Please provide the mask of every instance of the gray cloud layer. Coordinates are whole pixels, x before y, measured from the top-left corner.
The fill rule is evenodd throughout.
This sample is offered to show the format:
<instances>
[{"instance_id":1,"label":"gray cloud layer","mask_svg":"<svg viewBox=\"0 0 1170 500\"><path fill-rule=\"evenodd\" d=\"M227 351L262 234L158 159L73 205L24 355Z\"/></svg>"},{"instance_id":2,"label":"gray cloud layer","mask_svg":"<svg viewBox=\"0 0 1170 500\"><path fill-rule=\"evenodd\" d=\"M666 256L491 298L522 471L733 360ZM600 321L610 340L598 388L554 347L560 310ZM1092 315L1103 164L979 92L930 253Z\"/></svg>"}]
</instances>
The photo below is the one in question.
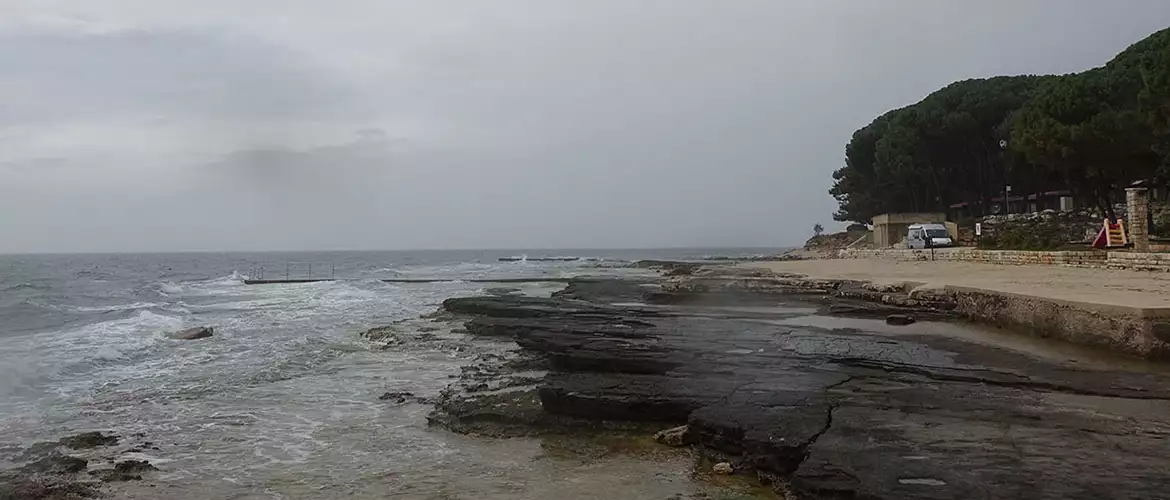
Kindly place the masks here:
<instances>
[{"instance_id":1,"label":"gray cloud layer","mask_svg":"<svg viewBox=\"0 0 1170 500\"><path fill-rule=\"evenodd\" d=\"M800 243L814 222L828 222L834 205L826 191L850 133L889 108L905 105L954 80L997 74L1071 72L1098 65L1129 44L1170 24L1170 7L1163 0L1128 0L1119 6L1090 0L958 2L912 1L883 2L754 0L415 2L398 1L276 2L94 0L0 6L0 252L359 248L580 247L783 245Z\"/></svg>"}]
</instances>

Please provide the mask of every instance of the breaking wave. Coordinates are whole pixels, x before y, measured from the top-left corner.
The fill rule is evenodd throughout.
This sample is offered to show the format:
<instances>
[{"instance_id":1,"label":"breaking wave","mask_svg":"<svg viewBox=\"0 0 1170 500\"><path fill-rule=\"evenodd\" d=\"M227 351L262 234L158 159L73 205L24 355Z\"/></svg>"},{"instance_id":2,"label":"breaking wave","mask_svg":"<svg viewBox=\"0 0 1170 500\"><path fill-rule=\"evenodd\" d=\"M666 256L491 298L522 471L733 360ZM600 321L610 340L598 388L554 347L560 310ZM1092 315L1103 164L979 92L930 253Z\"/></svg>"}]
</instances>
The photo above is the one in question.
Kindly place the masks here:
<instances>
[{"instance_id":1,"label":"breaking wave","mask_svg":"<svg viewBox=\"0 0 1170 500\"><path fill-rule=\"evenodd\" d=\"M180 294L184 291L183 287L178 285L173 282L167 281L168 282L163 282L158 285L159 292L165 295L175 295Z\"/></svg>"},{"instance_id":2,"label":"breaking wave","mask_svg":"<svg viewBox=\"0 0 1170 500\"><path fill-rule=\"evenodd\" d=\"M165 303L153 302L136 302L136 303L105 306L70 306L65 309L77 312L98 312L102 313L143 309L156 308L167 306Z\"/></svg>"}]
</instances>

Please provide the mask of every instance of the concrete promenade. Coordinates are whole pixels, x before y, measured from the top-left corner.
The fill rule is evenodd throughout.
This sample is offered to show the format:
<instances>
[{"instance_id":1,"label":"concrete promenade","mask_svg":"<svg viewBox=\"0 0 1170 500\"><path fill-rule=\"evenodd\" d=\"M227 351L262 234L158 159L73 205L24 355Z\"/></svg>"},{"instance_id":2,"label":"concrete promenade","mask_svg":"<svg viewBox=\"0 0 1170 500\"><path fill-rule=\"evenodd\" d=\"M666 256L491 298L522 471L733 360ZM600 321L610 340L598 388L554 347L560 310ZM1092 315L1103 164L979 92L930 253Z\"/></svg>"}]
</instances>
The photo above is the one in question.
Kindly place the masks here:
<instances>
[{"instance_id":1,"label":"concrete promenade","mask_svg":"<svg viewBox=\"0 0 1170 500\"><path fill-rule=\"evenodd\" d=\"M850 279L880 283L914 282L940 286L971 288L1074 302L1152 310L1167 309L1170 316L1170 273L1037 265L1008 266L982 263L926 261L917 262L859 259L828 259L796 261L743 263L742 266L763 267L779 273L803 274L813 278Z\"/></svg>"}]
</instances>

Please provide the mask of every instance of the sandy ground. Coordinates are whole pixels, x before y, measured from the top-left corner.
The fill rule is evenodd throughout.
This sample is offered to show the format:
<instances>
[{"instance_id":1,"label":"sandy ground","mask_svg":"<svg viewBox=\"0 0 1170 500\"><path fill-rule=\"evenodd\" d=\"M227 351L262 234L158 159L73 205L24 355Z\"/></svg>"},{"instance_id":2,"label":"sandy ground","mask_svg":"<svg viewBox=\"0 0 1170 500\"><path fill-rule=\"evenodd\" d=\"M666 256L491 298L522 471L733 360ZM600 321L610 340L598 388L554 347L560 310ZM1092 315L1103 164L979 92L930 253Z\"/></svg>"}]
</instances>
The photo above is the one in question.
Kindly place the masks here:
<instances>
[{"instance_id":1,"label":"sandy ground","mask_svg":"<svg viewBox=\"0 0 1170 500\"><path fill-rule=\"evenodd\" d=\"M854 279L883 283L910 282L969 287L1072 301L1142 308L1170 308L1170 273L1147 272L1056 266L1019 266L955 262L903 262L888 260L849 259L833 259L778 262L751 262L742 265L767 268L777 272L801 274L816 278Z\"/></svg>"}]
</instances>

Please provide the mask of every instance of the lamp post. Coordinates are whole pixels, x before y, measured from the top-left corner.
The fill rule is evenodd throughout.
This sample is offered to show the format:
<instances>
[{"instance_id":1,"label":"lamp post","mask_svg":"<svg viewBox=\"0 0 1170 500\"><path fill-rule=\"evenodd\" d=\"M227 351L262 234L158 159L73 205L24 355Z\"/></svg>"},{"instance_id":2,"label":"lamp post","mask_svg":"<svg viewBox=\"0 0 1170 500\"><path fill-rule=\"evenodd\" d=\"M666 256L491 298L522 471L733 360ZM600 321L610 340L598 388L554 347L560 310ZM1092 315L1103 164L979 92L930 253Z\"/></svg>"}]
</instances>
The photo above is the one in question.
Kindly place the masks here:
<instances>
[{"instance_id":1,"label":"lamp post","mask_svg":"<svg viewBox=\"0 0 1170 500\"><path fill-rule=\"evenodd\" d=\"M1010 199L1011 187L1008 181L1008 167L1006 159L1007 155L1007 151L1009 144L1006 139L999 140L999 145L1001 149L1001 163L1003 167L1004 183L1004 199L1005 215L1010 213Z\"/></svg>"}]
</instances>

